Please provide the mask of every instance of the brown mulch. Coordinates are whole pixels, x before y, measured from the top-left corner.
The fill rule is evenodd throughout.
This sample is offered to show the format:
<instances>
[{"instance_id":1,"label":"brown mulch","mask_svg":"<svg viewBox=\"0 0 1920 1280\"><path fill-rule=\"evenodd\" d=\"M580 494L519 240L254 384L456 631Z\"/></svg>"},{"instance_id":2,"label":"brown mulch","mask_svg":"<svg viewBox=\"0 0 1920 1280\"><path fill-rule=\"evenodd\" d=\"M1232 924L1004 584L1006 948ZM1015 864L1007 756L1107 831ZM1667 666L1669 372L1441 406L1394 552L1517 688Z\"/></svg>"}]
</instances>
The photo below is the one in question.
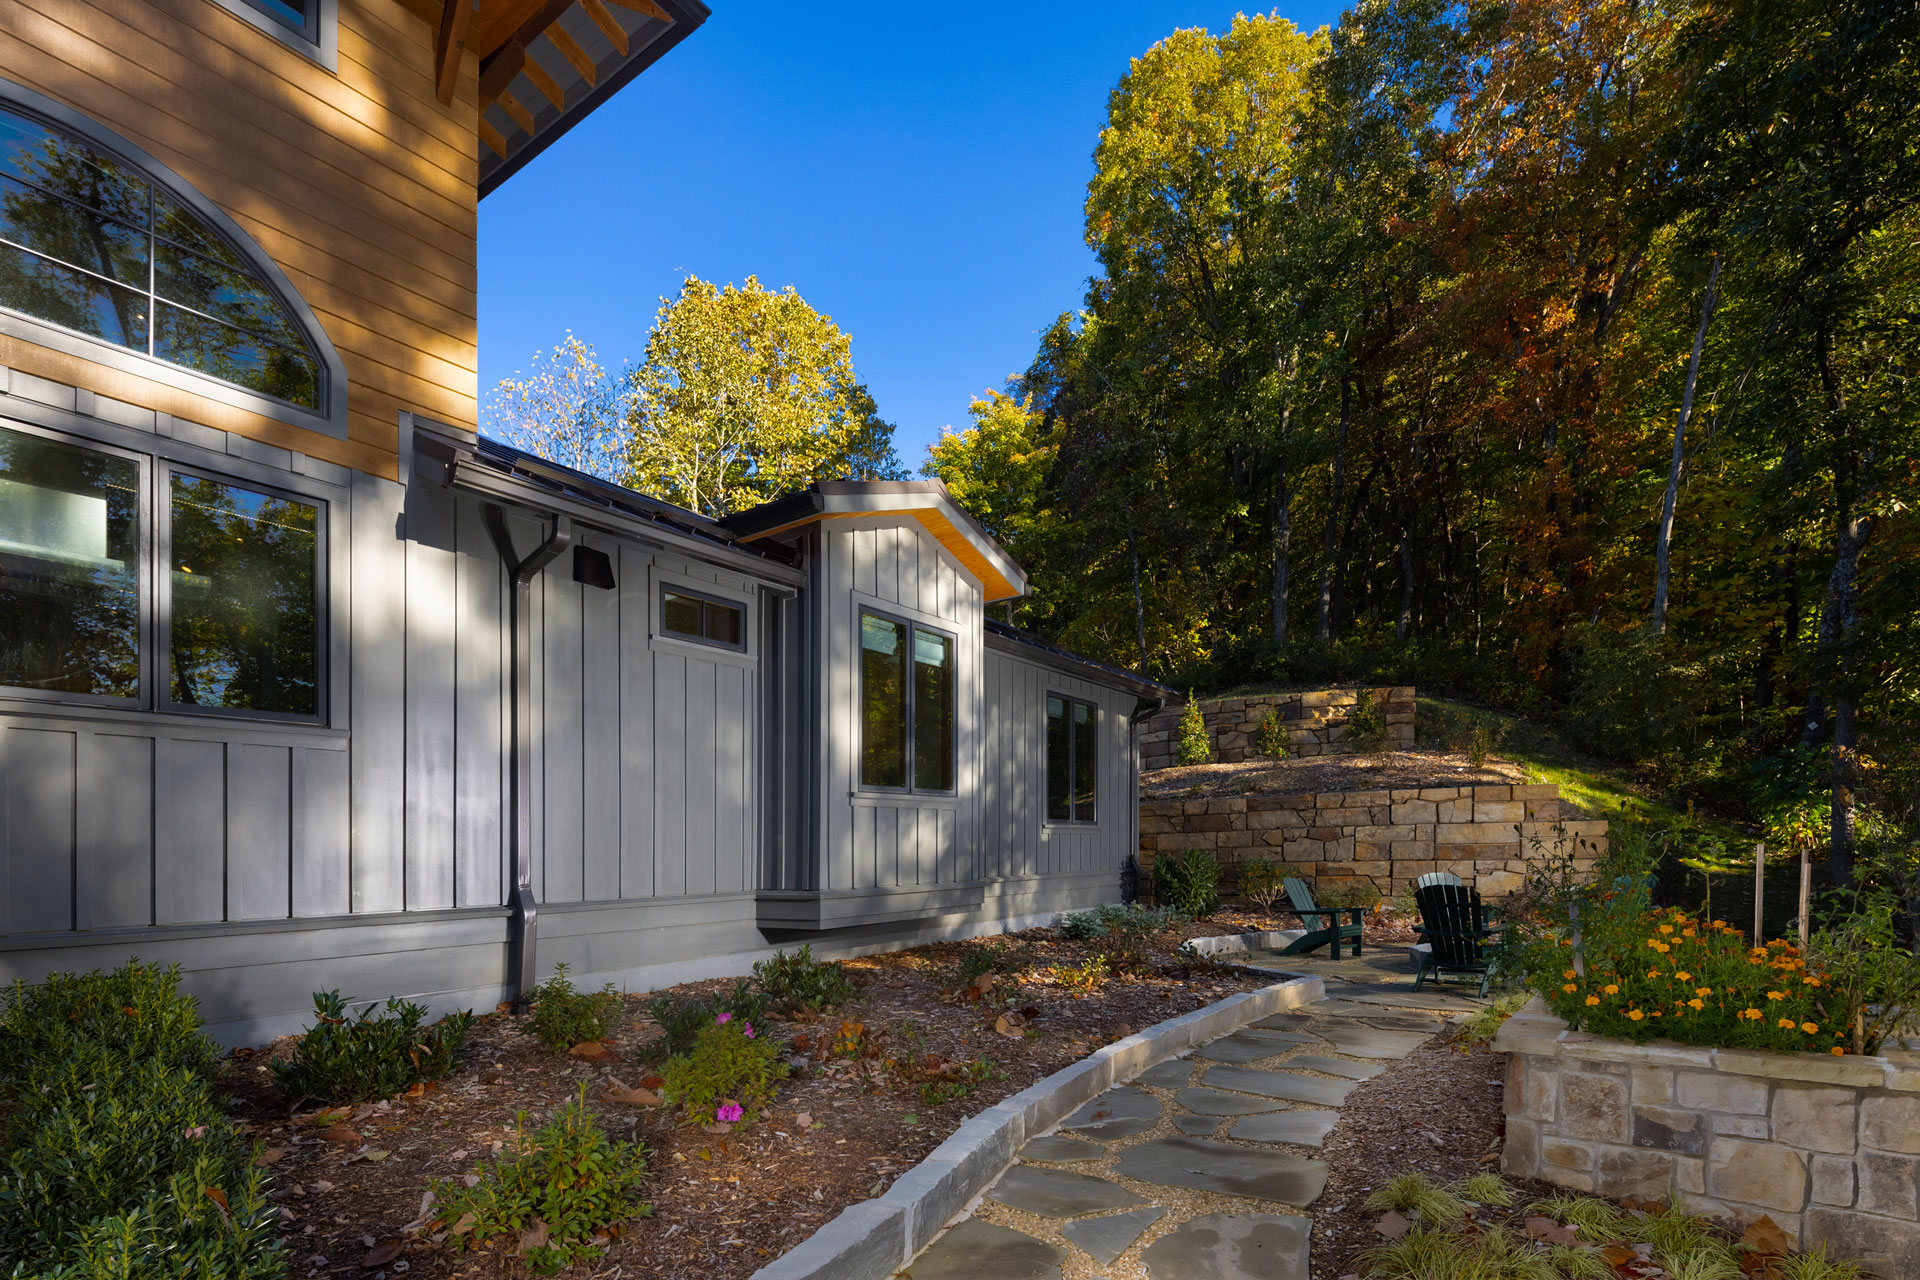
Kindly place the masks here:
<instances>
[{"instance_id":1,"label":"brown mulch","mask_svg":"<svg viewBox=\"0 0 1920 1280\"><path fill-rule=\"evenodd\" d=\"M1170 931L1152 943L1149 972L1111 977L1097 992L1078 999L1050 980L1046 966L1078 964L1094 949L1039 928L998 940L1027 950L1016 976L1003 976L978 1004L950 990L965 943L946 943L845 962L859 989L854 1003L817 1022L769 1019L765 1030L782 1038L831 1036L843 1015L856 1019L899 1057L943 1063L987 1061L989 1074L970 1095L935 1104L875 1061L828 1063L819 1051L798 1055L767 1120L723 1135L690 1126L660 1108L612 1103L601 1096L611 1080L635 1087L650 1075L646 1049L661 1034L647 1013L647 995L625 996L626 1014L604 1062L548 1052L521 1031L525 1020L497 1011L477 1019L456 1071L416 1097L356 1106L336 1123L316 1124L312 1108L292 1116L258 1051L237 1050L226 1080L234 1111L269 1152L292 1276L506 1277L526 1274L504 1241L478 1252L454 1252L419 1227L430 1183L471 1173L514 1144L520 1116L529 1133L585 1087L604 1125L616 1137L633 1137L649 1149L651 1217L630 1221L599 1262L574 1268L572 1275L736 1280L749 1275L853 1203L880 1193L969 1117L1116 1038L1273 979L1181 959L1175 949L1184 938L1280 924L1267 913L1233 913L1211 922ZM709 994L732 983L706 982L672 988L673 995ZM1031 1010L1030 1025L996 1031L998 1016Z\"/></svg>"},{"instance_id":2,"label":"brown mulch","mask_svg":"<svg viewBox=\"0 0 1920 1280\"><path fill-rule=\"evenodd\" d=\"M1478 767L1464 754L1418 749L1376 757L1345 755L1170 767L1141 773L1141 802L1256 794L1297 794L1473 785L1505 785L1525 783L1524 770L1515 763L1491 758Z\"/></svg>"}]
</instances>

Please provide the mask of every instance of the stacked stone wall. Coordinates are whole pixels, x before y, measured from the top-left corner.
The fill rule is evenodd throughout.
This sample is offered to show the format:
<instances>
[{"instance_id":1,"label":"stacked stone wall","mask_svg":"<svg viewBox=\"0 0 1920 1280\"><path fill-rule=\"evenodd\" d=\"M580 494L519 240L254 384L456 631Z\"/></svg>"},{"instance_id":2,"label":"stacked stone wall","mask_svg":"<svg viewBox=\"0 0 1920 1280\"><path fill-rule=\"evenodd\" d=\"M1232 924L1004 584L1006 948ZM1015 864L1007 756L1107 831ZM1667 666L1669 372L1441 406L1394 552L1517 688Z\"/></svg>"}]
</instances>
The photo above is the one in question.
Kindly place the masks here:
<instances>
[{"instance_id":1,"label":"stacked stone wall","mask_svg":"<svg viewBox=\"0 0 1920 1280\"><path fill-rule=\"evenodd\" d=\"M1289 755L1303 758L1351 752L1344 739L1359 690L1334 689L1253 697L1199 700L1217 762L1235 763L1258 757L1255 747L1260 724L1270 710L1278 715L1286 736ZM1143 725L1140 740L1142 769L1151 770L1174 766L1180 719L1185 709L1183 704L1158 712ZM1383 712L1390 739L1398 748L1410 748L1414 741L1415 689L1406 686L1377 688L1371 691Z\"/></svg>"},{"instance_id":2,"label":"stacked stone wall","mask_svg":"<svg viewBox=\"0 0 1920 1280\"><path fill-rule=\"evenodd\" d=\"M1449 870L1490 897L1519 889L1529 859L1560 846L1580 871L1587 871L1606 852L1606 822L1564 819L1556 785L1461 786L1313 794L1231 796L1142 802L1140 813L1141 865L1147 871L1157 856L1195 848L1212 850L1227 866L1233 884L1233 864L1253 860L1280 860L1295 874L1310 880L1344 877L1368 878L1383 895L1397 894L1421 874Z\"/></svg>"},{"instance_id":3,"label":"stacked stone wall","mask_svg":"<svg viewBox=\"0 0 1920 1280\"><path fill-rule=\"evenodd\" d=\"M1825 1247L1830 1256L1865 1261L1881 1277L1920 1277L1920 1056L1838 1057L1624 1042L1572 1032L1537 1001L1504 1024L1492 1047L1509 1055L1503 1168L1506 1173L1600 1195L1658 1200L1678 1195L1690 1210L1738 1223L1769 1217L1803 1248Z\"/></svg>"}]
</instances>

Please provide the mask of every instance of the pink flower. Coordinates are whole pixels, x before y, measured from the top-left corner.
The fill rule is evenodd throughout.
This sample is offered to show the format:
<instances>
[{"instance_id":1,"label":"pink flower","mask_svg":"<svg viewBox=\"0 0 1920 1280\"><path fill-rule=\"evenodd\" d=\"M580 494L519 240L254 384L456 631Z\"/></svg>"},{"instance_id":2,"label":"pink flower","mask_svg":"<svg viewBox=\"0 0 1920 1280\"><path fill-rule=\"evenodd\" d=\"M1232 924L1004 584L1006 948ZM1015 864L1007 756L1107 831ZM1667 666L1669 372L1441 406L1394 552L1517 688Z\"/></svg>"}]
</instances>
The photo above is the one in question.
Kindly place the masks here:
<instances>
[{"instance_id":1,"label":"pink flower","mask_svg":"<svg viewBox=\"0 0 1920 1280\"><path fill-rule=\"evenodd\" d=\"M204 1125L199 1125L184 1130L184 1136L191 1139L198 1139L204 1137L208 1131L208 1126Z\"/></svg>"},{"instance_id":2,"label":"pink flower","mask_svg":"<svg viewBox=\"0 0 1920 1280\"><path fill-rule=\"evenodd\" d=\"M755 1032L751 1023L743 1021L743 1029L745 1038L754 1038Z\"/></svg>"},{"instance_id":3,"label":"pink flower","mask_svg":"<svg viewBox=\"0 0 1920 1280\"><path fill-rule=\"evenodd\" d=\"M743 1114L743 1108L737 1104L725 1104L718 1107L716 1111L716 1121L720 1123L731 1123L739 1121Z\"/></svg>"},{"instance_id":4,"label":"pink flower","mask_svg":"<svg viewBox=\"0 0 1920 1280\"><path fill-rule=\"evenodd\" d=\"M730 1012L720 1012L717 1017L717 1024L724 1024L730 1021L732 1016Z\"/></svg>"}]
</instances>

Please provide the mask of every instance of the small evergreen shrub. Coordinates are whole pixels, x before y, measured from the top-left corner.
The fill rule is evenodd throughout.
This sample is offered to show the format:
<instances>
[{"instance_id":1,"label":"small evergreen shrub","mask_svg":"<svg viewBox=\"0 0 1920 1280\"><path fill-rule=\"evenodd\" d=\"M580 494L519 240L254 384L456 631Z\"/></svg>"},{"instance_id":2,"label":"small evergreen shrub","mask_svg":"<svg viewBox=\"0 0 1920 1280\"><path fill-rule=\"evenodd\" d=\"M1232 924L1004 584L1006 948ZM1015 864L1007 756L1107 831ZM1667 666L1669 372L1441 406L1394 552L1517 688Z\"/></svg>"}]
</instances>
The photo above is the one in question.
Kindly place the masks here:
<instances>
[{"instance_id":1,"label":"small evergreen shrub","mask_svg":"<svg viewBox=\"0 0 1920 1280\"><path fill-rule=\"evenodd\" d=\"M434 1186L438 1215L434 1227L447 1232L449 1246L474 1250L497 1236L517 1234L544 1223L545 1240L525 1250L525 1262L545 1274L602 1255L593 1237L616 1232L626 1219L651 1213L639 1194L646 1172L646 1150L639 1144L607 1138L586 1105L584 1085L579 1096L528 1140L523 1136L513 1154L486 1168L476 1168L480 1180L470 1188L461 1181L442 1181Z\"/></svg>"},{"instance_id":2,"label":"small evergreen shrub","mask_svg":"<svg viewBox=\"0 0 1920 1280\"><path fill-rule=\"evenodd\" d=\"M659 1070L664 1081L660 1093L666 1104L682 1107L691 1119L703 1122L749 1122L760 1117L761 1109L771 1101L777 1082L787 1074L787 1065L781 1060L779 1045L748 1022L723 1013L698 1033L690 1052L670 1058Z\"/></svg>"},{"instance_id":3,"label":"small evergreen shrub","mask_svg":"<svg viewBox=\"0 0 1920 1280\"><path fill-rule=\"evenodd\" d=\"M838 963L813 961L809 945L804 945L793 956L779 950L771 959L755 963L754 976L773 1003L782 1009L819 1011L833 1008L850 1000L855 992L852 983Z\"/></svg>"},{"instance_id":4,"label":"small evergreen shrub","mask_svg":"<svg viewBox=\"0 0 1920 1280\"><path fill-rule=\"evenodd\" d=\"M0 1273L73 1280L179 1277L260 1280L283 1275L285 1266L264 1170L252 1166L252 1147L218 1105L209 1086L216 1051L201 1035L195 1001L177 992L178 971L135 961L110 974L56 975L37 988L17 983L0 1004L0 1094L10 1106L0 1136Z\"/></svg>"},{"instance_id":5,"label":"small evergreen shrub","mask_svg":"<svg viewBox=\"0 0 1920 1280\"><path fill-rule=\"evenodd\" d=\"M531 1021L525 1029L551 1051L562 1052L577 1044L605 1039L619 1026L623 1002L611 982L595 993L577 991L566 976L566 964L557 964L553 975L535 989Z\"/></svg>"},{"instance_id":6,"label":"small evergreen shrub","mask_svg":"<svg viewBox=\"0 0 1920 1280\"><path fill-rule=\"evenodd\" d=\"M1372 756L1387 753L1392 745L1384 711L1371 689L1363 689L1358 692L1353 709L1349 716L1344 739L1350 750L1356 754Z\"/></svg>"},{"instance_id":7,"label":"small evergreen shrub","mask_svg":"<svg viewBox=\"0 0 1920 1280\"><path fill-rule=\"evenodd\" d=\"M1257 727L1254 744L1256 753L1265 758L1277 761L1288 758L1288 739L1282 720L1276 709L1269 708L1262 717Z\"/></svg>"},{"instance_id":8,"label":"small evergreen shrub","mask_svg":"<svg viewBox=\"0 0 1920 1280\"><path fill-rule=\"evenodd\" d=\"M1244 900L1264 910L1270 910L1282 891L1287 872L1286 867L1281 861L1270 859L1245 860L1239 864L1240 893Z\"/></svg>"},{"instance_id":9,"label":"small evergreen shrub","mask_svg":"<svg viewBox=\"0 0 1920 1280\"><path fill-rule=\"evenodd\" d=\"M1106 982L1112 972L1105 955L1095 955L1078 965L1068 965L1056 964L1049 967L1049 974L1055 984L1077 997L1096 993Z\"/></svg>"},{"instance_id":10,"label":"small evergreen shrub","mask_svg":"<svg viewBox=\"0 0 1920 1280\"><path fill-rule=\"evenodd\" d=\"M1155 898L1159 903L1176 908L1192 919L1205 919L1219 907L1219 891L1222 869L1217 857L1208 850L1190 849L1177 856L1163 856L1154 862Z\"/></svg>"},{"instance_id":11,"label":"small evergreen shrub","mask_svg":"<svg viewBox=\"0 0 1920 1280\"><path fill-rule=\"evenodd\" d=\"M1190 691L1180 723L1175 752L1177 764L1184 766L1210 763L1213 759L1212 742L1199 704Z\"/></svg>"},{"instance_id":12,"label":"small evergreen shrub","mask_svg":"<svg viewBox=\"0 0 1920 1280\"><path fill-rule=\"evenodd\" d=\"M700 1031L724 1013L751 1023L762 1019L769 1000L764 994L753 992L744 979L737 979L733 989L710 999L693 998L678 1000L665 996L656 996L650 1004L650 1013L665 1033L661 1047L668 1056L688 1053L692 1049Z\"/></svg>"},{"instance_id":13,"label":"small evergreen shrub","mask_svg":"<svg viewBox=\"0 0 1920 1280\"><path fill-rule=\"evenodd\" d=\"M955 970L953 988L960 989L987 975L1015 973L1024 968L1032 959L1031 948L1002 941L972 944L964 949Z\"/></svg>"},{"instance_id":14,"label":"small evergreen shrub","mask_svg":"<svg viewBox=\"0 0 1920 1280\"><path fill-rule=\"evenodd\" d=\"M457 1012L424 1029L425 1007L395 997L387 1000L384 1014L377 1015L371 1002L353 1017L338 990L313 994L316 1023L302 1036L292 1058L268 1064L284 1094L295 1101L352 1102L392 1097L417 1083L439 1079L449 1072L473 1022L472 1011Z\"/></svg>"}]
</instances>

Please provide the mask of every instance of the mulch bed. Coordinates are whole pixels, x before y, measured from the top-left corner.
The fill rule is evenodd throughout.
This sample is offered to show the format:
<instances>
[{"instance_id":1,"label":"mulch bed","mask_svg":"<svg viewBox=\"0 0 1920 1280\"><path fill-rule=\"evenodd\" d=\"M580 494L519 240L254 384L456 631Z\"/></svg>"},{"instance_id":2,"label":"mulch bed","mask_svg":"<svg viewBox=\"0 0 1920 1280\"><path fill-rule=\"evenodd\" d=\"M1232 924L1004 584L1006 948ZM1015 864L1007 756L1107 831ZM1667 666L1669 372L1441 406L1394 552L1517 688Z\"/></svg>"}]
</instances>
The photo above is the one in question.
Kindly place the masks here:
<instances>
[{"instance_id":1,"label":"mulch bed","mask_svg":"<svg viewBox=\"0 0 1920 1280\"><path fill-rule=\"evenodd\" d=\"M291 1115L258 1051L237 1050L226 1080L234 1112L268 1150L293 1278L329 1274L490 1277L526 1274L507 1244L457 1254L419 1227L432 1180L462 1177L513 1145L521 1115L528 1133L584 1089L610 1134L642 1141L649 1150L651 1216L629 1222L598 1263L576 1267L571 1275L733 1280L748 1276L849 1205L882 1192L970 1116L1115 1039L1273 979L1181 959L1175 948L1186 937L1281 926L1281 918L1253 911L1168 931L1150 945L1150 971L1110 978L1097 992L1077 999L1050 979L1047 966L1079 964L1096 948L1039 928L998 940L1027 950L1016 976L1003 976L978 1004L951 990L965 943L946 943L845 962L859 989L854 1003L816 1022L768 1020L781 1039L830 1037L844 1015L864 1023L870 1035L917 1062L987 1062L989 1074L970 1095L931 1105L916 1085L872 1064L824 1063L820 1051L800 1055L767 1120L723 1135L687 1125L660 1108L618 1104L601 1098L612 1080L634 1087L649 1075L647 1047L660 1036L641 994L625 997L625 1017L602 1062L548 1052L522 1030L524 1020L499 1011L477 1018L457 1070L417 1097L352 1107L348 1115L316 1123L314 1110ZM707 995L732 983L706 982L672 988L674 995ZM995 1028L1003 1013L1013 1014L1007 1032Z\"/></svg>"},{"instance_id":2,"label":"mulch bed","mask_svg":"<svg viewBox=\"0 0 1920 1280\"><path fill-rule=\"evenodd\" d=\"M1508 785L1525 783L1524 769L1512 762L1490 758L1477 767L1465 754L1416 749L1375 757L1344 755L1169 767L1141 774L1141 802L1256 794L1298 794L1474 785Z\"/></svg>"}]
</instances>

